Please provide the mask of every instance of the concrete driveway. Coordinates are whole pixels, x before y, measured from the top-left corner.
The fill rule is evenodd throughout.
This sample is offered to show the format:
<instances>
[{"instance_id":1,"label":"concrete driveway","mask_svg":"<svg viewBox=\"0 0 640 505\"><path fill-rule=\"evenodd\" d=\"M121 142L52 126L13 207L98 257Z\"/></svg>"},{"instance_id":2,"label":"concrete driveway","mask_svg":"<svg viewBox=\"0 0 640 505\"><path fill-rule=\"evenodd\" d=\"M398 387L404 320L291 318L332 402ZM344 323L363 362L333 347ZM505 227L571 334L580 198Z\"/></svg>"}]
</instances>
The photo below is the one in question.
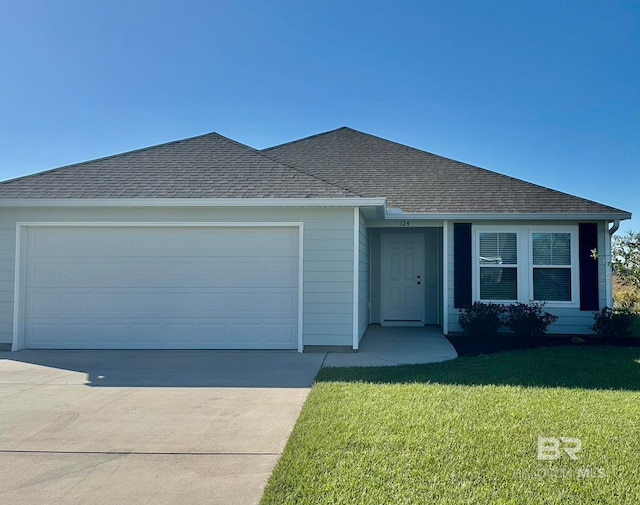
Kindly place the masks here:
<instances>
[{"instance_id":1,"label":"concrete driveway","mask_svg":"<svg viewBox=\"0 0 640 505\"><path fill-rule=\"evenodd\" d=\"M256 504L280 455L325 355L282 352L184 351L24 351L0 355L0 502L16 505L133 504Z\"/></svg>"}]
</instances>

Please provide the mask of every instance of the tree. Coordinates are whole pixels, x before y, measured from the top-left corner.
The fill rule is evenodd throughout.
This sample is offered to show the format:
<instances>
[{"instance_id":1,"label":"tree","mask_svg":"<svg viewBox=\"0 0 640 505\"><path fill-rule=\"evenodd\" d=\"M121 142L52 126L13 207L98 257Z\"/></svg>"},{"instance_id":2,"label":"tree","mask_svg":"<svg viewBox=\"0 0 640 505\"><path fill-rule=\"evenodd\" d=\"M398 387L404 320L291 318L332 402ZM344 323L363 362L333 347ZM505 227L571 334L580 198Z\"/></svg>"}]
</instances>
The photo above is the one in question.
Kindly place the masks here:
<instances>
[{"instance_id":1,"label":"tree","mask_svg":"<svg viewBox=\"0 0 640 505\"><path fill-rule=\"evenodd\" d=\"M640 290L640 232L629 231L621 236L615 236L612 246L612 266L615 274L621 283L636 290Z\"/></svg>"}]
</instances>

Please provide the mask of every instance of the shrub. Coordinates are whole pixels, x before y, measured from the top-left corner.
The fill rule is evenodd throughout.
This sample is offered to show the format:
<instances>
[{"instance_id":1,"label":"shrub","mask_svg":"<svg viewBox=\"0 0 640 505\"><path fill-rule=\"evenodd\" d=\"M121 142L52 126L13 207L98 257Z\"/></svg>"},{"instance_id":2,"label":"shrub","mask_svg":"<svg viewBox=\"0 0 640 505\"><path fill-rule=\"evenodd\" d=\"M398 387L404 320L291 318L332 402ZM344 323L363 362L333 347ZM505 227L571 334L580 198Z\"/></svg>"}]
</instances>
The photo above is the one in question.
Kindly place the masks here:
<instances>
[{"instance_id":1,"label":"shrub","mask_svg":"<svg viewBox=\"0 0 640 505\"><path fill-rule=\"evenodd\" d=\"M631 327L637 315L626 309L615 310L609 307L605 307L599 312L594 313L594 324L592 328L596 335L608 341L612 341L616 339L629 336L631 332Z\"/></svg>"},{"instance_id":2,"label":"shrub","mask_svg":"<svg viewBox=\"0 0 640 505\"><path fill-rule=\"evenodd\" d=\"M495 336L502 325L502 315L505 309L504 305L492 303L474 302L471 307L460 309L459 322L465 333L472 336Z\"/></svg>"},{"instance_id":3,"label":"shrub","mask_svg":"<svg viewBox=\"0 0 640 505\"><path fill-rule=\"evenodd\" d=\"M639 313L640 311L640 290L630 286L626 286L616 282L614 285L614 311L632 312Z\"/></svg>"},{"instance_id":4,"label":"shrub","mask_svg":"<svg viewBox=\"0 0 640 505\"><path fill-rule=\"evenodd\" d=\"M531 302L530 304L518 303L512 304L506 307L507 317L506 326L519 336L536 340L541 340L545 335L549 325L556 321L559 317L543 311L544 303Z\"/></svg>"}]
</instances>

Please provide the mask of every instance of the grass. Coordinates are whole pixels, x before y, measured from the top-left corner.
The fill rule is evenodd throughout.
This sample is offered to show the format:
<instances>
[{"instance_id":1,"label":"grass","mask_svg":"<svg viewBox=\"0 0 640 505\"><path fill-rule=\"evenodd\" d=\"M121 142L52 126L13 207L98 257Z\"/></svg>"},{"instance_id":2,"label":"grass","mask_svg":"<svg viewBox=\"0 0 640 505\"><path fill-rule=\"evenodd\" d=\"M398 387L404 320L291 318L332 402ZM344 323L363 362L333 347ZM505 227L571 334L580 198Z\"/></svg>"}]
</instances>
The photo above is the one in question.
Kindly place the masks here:
<instances>
[{"instance_id":1,"label":"grass","mask_svg":"<svg viewBox=\"0 0 640 505\"><path fill-rule=\"evenodd\" d=\"M472 357L431 365L379 368L322 370L265 492L262 504L553 504L640 503L640 349L604 347L545 348ZM583 443L576 462L565 456L555 461L537 460L537 437L579 437Z\"/></svg>"}]
</instances>

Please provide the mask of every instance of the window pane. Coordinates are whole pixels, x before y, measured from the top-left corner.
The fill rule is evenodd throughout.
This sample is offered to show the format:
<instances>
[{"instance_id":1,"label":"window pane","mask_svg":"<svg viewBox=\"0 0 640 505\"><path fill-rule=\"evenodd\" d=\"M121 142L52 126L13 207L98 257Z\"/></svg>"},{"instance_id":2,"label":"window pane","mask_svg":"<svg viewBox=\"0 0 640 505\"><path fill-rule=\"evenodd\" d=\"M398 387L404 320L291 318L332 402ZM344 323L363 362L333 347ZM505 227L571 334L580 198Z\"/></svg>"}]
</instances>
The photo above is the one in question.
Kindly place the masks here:
<instances>
[{"instance_id":1,"label":"window pane","mask_svg":"<svg viewBox=\"0 0 640 505\"><path fill-rule=\"evenodd\" d=\"M534 300L539 301L571 301L571 268L533 268L533 292Z\"/></svg>"},{"instance_id":2,"label":"window pane","mask_svg":"<svg viewBox=\"0 0 640 505\"><path fill-rule=\"evenodd\" d=\"M571 265L571 237L570 233L532 233L533 264L538 265Z\"/></svg>"},{"instance_id":3,"label":"window pane","mask_svg":"<svg viewBox=\"0 0 640 505\"><path fill-rule=\"evenodd\" d=\"M497 239L498 235L497 233L480 233L480 263L499 263L498 254L498 243Z\"/></svg>"},{"instance_id":4,"label":"window pane","mask_svg":"<svg viewBox=\"0 0 640 505\"><path fill-rule=\"evenodd\" d=\"M571 265L571 237L569 233L552 233L552 257L553 265Z\"/></svg>"},{"instance_id":5,"label":"window pane","mask_svg":"<svg viewBox=\"0 0 640 505\"><path fill-rule=\"evenodd\" d=\"M483 300L501 300L508 301L517 299L517 268L511 267L480 267L480 298Z\"/></svg>"},{"instance_id":6,"label":"window pane","mask_svg":"<svg viewBox=\"0 0 640 505\"><path fill-rule=\"evenodd\" d=\"M480 233L480 263L485 264L517 264L517 233Z\"/></svg>"},{"instance_id":7,"label":"window pane","mask_svg":"<svg viewBox=\"0 0 640 505\"><path fill-rule=\"evenodd\" d=\"M533 253L533 263L540 265L551 265L551 233L532 233Z\"/></svg>"}]
</instances>

